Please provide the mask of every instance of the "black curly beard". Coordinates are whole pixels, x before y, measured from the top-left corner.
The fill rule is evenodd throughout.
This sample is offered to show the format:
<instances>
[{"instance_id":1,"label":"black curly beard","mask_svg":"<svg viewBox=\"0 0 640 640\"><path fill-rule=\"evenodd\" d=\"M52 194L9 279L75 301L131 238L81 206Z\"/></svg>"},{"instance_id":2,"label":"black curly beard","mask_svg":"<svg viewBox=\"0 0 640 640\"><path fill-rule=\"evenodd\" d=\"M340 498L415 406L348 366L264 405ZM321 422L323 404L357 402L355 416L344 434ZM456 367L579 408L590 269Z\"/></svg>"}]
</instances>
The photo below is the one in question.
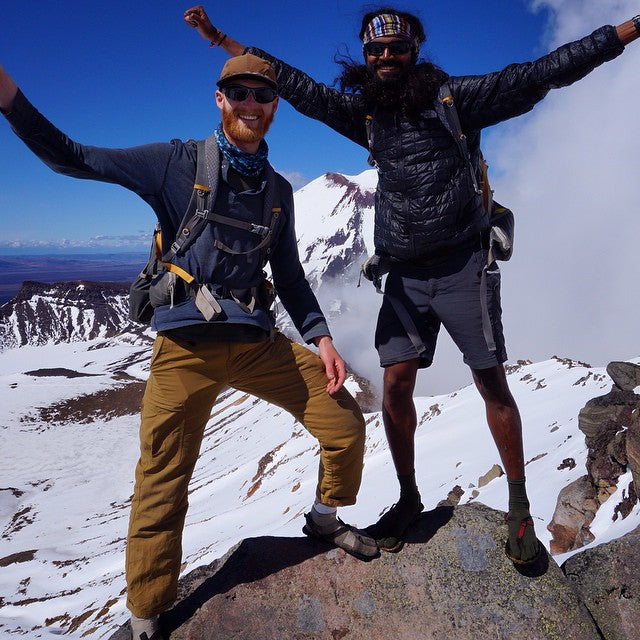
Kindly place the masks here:
<instances>
[{"instance_id":1,"label":"black curly beard","mask_svg":"<svg viewBox=\"0 0 640 640\"><path fill-rule=\"evenodd\" d=\"M343 71L336 81L341 91L348 91L361 94L368 109L376 108L393 112L401 112L409 116L418 116L436 97L440 86L447 77L446 73L431 63L425 62L405 66L398 62L385 62L386 65L395 64L399 67L399 73L380 77L376 72L377 67L383 64L380 60L369 66L339 59L339 64L343 65Z\"/></svg>"}]
</instances>

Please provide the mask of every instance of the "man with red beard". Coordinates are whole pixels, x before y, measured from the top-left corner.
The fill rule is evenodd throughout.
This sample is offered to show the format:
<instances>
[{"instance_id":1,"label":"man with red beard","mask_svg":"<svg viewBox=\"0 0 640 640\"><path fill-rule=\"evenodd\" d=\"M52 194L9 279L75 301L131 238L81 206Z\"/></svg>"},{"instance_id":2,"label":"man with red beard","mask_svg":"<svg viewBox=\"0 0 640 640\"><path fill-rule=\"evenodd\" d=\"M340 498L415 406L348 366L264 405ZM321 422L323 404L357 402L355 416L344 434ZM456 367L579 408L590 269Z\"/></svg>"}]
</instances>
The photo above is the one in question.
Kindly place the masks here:
<instances>
[{"instance_id":1,"label":"man with red beard","mask_svg":"<svg viewBox=\"0 0 640 640\"><path fill-rule=\"evenodd\" d=\"M338 91L317 82L304 73L256 47L247 48L212 25L201 5L186 10L184 20L204 37L233 56L249 52L272 63L282 86L281 96L300 112L324 123L368 149L378 171L374 239L377 259L387 264L388 273L374 341L384 370L383 420L400 487L400 498L372 529L381 549L395 552L401 548L407 528L423 509L415 477L414 440L417 425L413 394L418 370L431 365L440 326L444 326L462 353L486 407L486 417L508 479L508 534L505 550L509 558L528 572L547 559L535 534L526 490L521 418L509 389L503 365L507 358L501 318L500 275L495 261L488 265L490 224L480 188L480 130L531 110L552 89L566 86L584 77L597 66L621 54L625 46L640 36L640 15L616 27L604 26L578 41L563 46L533 62L509 65L501 71L474 76L451 76L418 56L427 36L417 16L386 6L364 14L359 34L364 61L343 60ZM460 136L444 113L454 99L468 151L461 152ZM446 83L451 94L439 92Z\"/></svg>"},{"instance_id":2,"label":"man with red beard","mask_svg":"<svg viewBox=\"0 0 640 640\"><path fill-rule=\"evenodd\" d=\"M307 535L335 545L365 561L379 554L374 540L336 518L337 506L354 504L361 480L366 429L359 406L344 387L346 364L335 349L324 317L306 279L297 253L291 185L268 164L265 137L278 105L276 76L271 64L250 54L229 59L219 76L216 102L222 113L222 123L205 142L175 140L119 150L80 145L58 130L31 105L6 72L0 66L0 109L23 142L53 170L70 176L119 184L138 194L152 207L160 223L166 254L182 276L176 280L174 271L166 271L151 288L156 301L152 325L157 332L142 409L140 433L141 455L137 466L126 551L127 605L131 612L132 640L161 640L159 616L175 600L181 561L182 532L188 505L188 487L211 410L219 393L228 386L247 392L287 410L319 440L320 458L315 500L302 529ZM276 291L303 339L318 346L319 355L288 339L275 329L270 290L262 270L269 261ZM199 204L195 217L207 220L203 223L182 223L193 199ZM206 156L206 172L199 172L198 158Z\"/></svg>"}]
</instances>

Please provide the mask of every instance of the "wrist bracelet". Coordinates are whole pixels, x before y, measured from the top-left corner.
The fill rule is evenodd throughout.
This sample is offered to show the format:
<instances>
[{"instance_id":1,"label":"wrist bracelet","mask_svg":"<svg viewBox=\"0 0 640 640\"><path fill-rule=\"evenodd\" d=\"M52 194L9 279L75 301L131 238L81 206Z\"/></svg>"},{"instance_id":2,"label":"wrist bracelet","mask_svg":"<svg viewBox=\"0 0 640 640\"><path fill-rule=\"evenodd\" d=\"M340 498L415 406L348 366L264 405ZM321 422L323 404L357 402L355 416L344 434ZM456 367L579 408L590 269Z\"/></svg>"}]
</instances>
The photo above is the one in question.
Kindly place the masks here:
<instances>
[{"instance_id":1,"label":"wrist bracelet","mask_svg":"<svg viewBox=\"0 0 640 640\"><path fill-rule=\"evenodd\" d=\"M226 38L226 34L222 34L222 32L218 31L218 34L220 34L220 38L216 41L212 40L210 42L210 48L216 46L220 46Z\"/></svg>"},{"instance_id":2,"label":"wrist bracelet","mask_svg":"<svg viewBox=\"0 0 640 640\"><path fill-rule=\"evenodd\" d=\"M640 15L635 15L631 20L635 28L639 36L640 34Z\"/></svg>"}]
</instances>

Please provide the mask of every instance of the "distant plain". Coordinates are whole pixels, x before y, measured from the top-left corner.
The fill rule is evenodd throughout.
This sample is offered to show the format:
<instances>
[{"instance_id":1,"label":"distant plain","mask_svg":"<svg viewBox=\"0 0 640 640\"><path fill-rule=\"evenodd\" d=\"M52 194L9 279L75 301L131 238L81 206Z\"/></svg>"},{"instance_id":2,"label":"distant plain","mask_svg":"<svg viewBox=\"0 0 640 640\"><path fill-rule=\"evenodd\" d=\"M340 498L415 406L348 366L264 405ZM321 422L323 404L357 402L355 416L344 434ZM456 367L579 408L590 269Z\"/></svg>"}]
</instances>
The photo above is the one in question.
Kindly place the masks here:
<instances>
[{"instance_id":1,"label":"distant plain","mask_svg":"<svg viewBox=\"0 0 640 640\"><path fill-rule=\"evenodd\" d=\"M104 253L106 254L40 255L0 255L0 305L5 304L17 295L22 282L27 280L50 283L82 280L112 282L124 282L133 281L143 267L148 257L146 253Z\"/></svg>"}]
</instances>

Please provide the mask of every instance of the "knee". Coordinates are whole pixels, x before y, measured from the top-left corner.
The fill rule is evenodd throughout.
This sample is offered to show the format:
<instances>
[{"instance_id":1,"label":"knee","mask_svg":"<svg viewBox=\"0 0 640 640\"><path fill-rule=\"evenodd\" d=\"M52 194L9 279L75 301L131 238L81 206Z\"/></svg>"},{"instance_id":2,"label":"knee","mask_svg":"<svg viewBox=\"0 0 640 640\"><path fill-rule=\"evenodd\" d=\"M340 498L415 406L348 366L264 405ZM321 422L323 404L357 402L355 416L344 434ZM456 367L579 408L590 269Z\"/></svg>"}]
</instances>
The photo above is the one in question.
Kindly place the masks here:
<instances>
[{"instance_id":1,"label":"knee","mask_svg":"<svg viewBox=\"0 0 640 640\"><path fill-rule=\"evenodd\" d=\"M401 406L406 406L407 402L412 402L413 388L413 383L405 378L398 376L385 374L384 381L384 408L391 409Z\"/></svg>"}]
</instances>

